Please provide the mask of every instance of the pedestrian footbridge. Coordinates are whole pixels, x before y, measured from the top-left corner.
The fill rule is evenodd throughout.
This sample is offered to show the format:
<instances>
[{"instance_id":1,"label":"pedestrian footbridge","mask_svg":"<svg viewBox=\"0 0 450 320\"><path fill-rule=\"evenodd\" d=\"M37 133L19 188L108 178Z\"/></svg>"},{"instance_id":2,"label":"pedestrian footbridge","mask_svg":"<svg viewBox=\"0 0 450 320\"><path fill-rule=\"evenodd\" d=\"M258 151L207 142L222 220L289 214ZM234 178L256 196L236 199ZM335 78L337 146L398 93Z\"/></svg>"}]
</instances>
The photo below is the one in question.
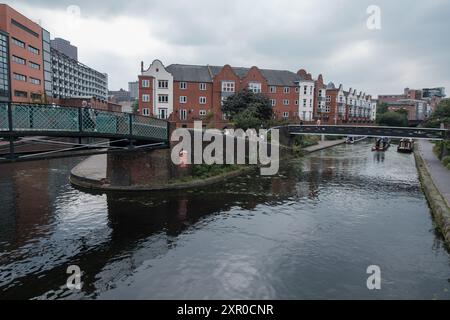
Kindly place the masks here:
<instances>
[{"instance_id":1,"label":"pedestrian footbridge","mask_svg":"<svg viewBox=\"0 0 450 320\"><path fill-rule=\"evenodd\" d=\"M26 137L47 137L92 138L107 139L112 142L125 141L142 145L157 145L161 147L168 147L169 137L169 122L164 120L132 114L105 111L89 108L68 107L44 104L0 103L0 140L9 141L11 145L9 158L18 158L14 153L14 147L13 142L19 138ZM105 144L101 146L106 148L110 144Z\"/></svg>"}]
</instances>

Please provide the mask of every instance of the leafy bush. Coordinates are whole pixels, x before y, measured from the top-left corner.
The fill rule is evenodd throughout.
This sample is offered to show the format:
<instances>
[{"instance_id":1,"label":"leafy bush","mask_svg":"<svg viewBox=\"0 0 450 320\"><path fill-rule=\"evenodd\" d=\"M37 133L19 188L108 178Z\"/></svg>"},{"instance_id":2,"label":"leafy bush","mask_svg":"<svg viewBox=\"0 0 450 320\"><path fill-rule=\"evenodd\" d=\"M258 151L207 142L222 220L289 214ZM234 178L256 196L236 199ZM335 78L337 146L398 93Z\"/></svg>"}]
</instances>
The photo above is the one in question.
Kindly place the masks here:
<instances>
[{"instance_id":1,"label":"leafy bush","mask_svg":"<svg viewBox=\"0 0 450 320\"><path fill-rule=\"evenodd\" d=\"M446 156L442 159L442 164L443 162L444 166L448 166L450 163L450 156Z\"/></svg>"},{"instance_id":2,"label":"leafy bush","mask_svg":"<svg viewBox=\"0 0 450 320\"><path fill-rule=\"evenodd\" d=\"M230 120L235 124L235 127L245 129L252 127L253 128L258 128L265 125L272 118L273 112L272 106L269 99L262 94L253 92L246 89L230 96L223 102L222 109L223 113L229 116Z\"/></svg>"},{"instance_id":3,"label":"leafy bush","mask_svg":"<svg viewBox=\"0 0 450 320\"><path fill-rule=\"evenodd\" d=\"M199 165L194 165L193 167L192 176L198 178L206 178L215 176L219 175L239 169L242 166L236 165L228 165L226 164L222 165L214 164L212 165L203 164Z\"/></svg>"},{"instance_id":4,"label":"leafy bush","mask_svg":"<svg viewBox=\"0 0 450 320\"><path fill-rule=\"evenodd\" d=\"M450 99L445 99L440 102L440 103L436 109L430 117L426 122L425 125L426 127L439 128L441 123L443 123L446 125L450 125Z\"/></svg>"},{"instance_id":5,"label":"leafy bush","mask_svg":"<svg viewBox=\"0 0 450 320\"><path fill-rule=\"evenodd\" d=\"M379 117L378 122L381 126L389 126L400 127L404 127L408 126L408 120L405 114L401 112L398 112L390 111L383 114Z\"/></svg>"}]
</instances>

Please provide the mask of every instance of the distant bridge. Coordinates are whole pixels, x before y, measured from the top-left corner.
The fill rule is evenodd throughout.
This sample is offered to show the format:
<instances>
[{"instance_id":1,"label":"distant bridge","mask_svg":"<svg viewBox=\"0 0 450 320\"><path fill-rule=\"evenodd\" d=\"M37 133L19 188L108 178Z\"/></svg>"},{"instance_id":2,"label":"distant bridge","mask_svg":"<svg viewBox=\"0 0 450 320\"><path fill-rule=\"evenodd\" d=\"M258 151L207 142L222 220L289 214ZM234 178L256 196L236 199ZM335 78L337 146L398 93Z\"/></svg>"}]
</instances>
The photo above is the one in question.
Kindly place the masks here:
<instances>
[{"instance_id":1,"label":"distant bridge","mask_svg":"<svg viewBox=\"0 0 450 320\"><path fill-rule=\"evenodd\" d=\"M343 136L355 136L378 137L401 138L426 139L429 140L441 140L450 139L450 135L447 129L420 128L398 127L366 126L354 126L332 125L325 125L321 126L311 125L289 125L288 130L291 135L320 135Z\"/></svg>"},{"instance_id":2,"label":"distant bridge","mask_svg":"<svg viewBox=\"0 0 450 320\"><path fill-rule=\"evenodd\" d=\"M64 143L66 148L61 150L67 153L77 155L75 151L82 149L100 148L104 151L97 151L97 153L125 150L134 144L138 144L138 148L154 148L169 147L169 122L164 120L126 113L121 113L105 111L89 108L68 107L44 104L0 103L0 140L9 141L9 154L0 159L0 161L13 161L42 156L42 152L34 155L19 155L14 152L14 142L20 137L48 137L79 138L80 143ZM89 138L108 139L103 143L81 144L81 138ZM49 144L59 143L46 140ZM47 156L53 152L46 152Z\"/></svg>"}]
</instances>

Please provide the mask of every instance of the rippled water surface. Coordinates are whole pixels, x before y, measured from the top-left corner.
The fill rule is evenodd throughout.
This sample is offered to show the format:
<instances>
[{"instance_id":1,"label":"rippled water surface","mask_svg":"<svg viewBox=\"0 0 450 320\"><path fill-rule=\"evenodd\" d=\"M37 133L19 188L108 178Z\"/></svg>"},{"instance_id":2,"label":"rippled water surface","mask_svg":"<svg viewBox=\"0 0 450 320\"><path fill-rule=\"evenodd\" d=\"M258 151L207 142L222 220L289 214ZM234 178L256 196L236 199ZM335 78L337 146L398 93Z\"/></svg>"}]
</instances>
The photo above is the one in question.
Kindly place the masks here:
<instances>
[{"instance_id":1,"label":"rippled water surface","mask_svg":"<svg viewBox=\"0 0 450 320\"><path fill-rule=\"evenodd\" d=\"M257 172L245 175L215 186L187 191L132 194L91 194L76 190L68 182L68 172L81 159L68 159L17 164L0 166L0 298L81 298L116 299L120 298L203 299L240 298L244 299L375 298L405 298L450 299L450 256L432 222L430 212L420 186L412 155L397 154L394 147L385 154L371 152L369 143L335 147L283 165L277 177L260 177ZM66 288L67 268L70 264L81 267L83 287L77 292ZM366 285L368 265L379 265L382 273L382 288L378 291L369 291Z\"/></svg>"}]
</instances>

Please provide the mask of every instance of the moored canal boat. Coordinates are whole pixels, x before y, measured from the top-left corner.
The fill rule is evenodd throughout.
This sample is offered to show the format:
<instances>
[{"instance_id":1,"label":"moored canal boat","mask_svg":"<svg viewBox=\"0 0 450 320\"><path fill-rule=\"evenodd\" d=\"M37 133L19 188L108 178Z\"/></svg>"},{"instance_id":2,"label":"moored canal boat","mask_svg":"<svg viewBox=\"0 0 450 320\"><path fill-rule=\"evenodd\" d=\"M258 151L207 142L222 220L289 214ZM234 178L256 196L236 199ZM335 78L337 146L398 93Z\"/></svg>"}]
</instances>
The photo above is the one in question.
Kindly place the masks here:
<instances>
[{"instance_id":1,"label":"moored canal boat","mask_svg":"<svg viewBox=\"0 0 450 320\"><path fill-rule=\"evenodd\" d=\"M397 152L404 153L412 153L414 149L414 140L409 138L405 138L401 139L399 144L397 148Z\"/></svg>"},{"instance_id":2,"label":"moored canal boat","mask_svg":"<svg viewBox=\"0 0 450 320\"><path fill-rule=\"evenodd\" d=\"M372 151L383 151L381 152L387 151L390 146L390 141L388 138L384 137L385 138L378 138L375 143L376 144L372 147Z\"/></svg>"}]
</instances>

